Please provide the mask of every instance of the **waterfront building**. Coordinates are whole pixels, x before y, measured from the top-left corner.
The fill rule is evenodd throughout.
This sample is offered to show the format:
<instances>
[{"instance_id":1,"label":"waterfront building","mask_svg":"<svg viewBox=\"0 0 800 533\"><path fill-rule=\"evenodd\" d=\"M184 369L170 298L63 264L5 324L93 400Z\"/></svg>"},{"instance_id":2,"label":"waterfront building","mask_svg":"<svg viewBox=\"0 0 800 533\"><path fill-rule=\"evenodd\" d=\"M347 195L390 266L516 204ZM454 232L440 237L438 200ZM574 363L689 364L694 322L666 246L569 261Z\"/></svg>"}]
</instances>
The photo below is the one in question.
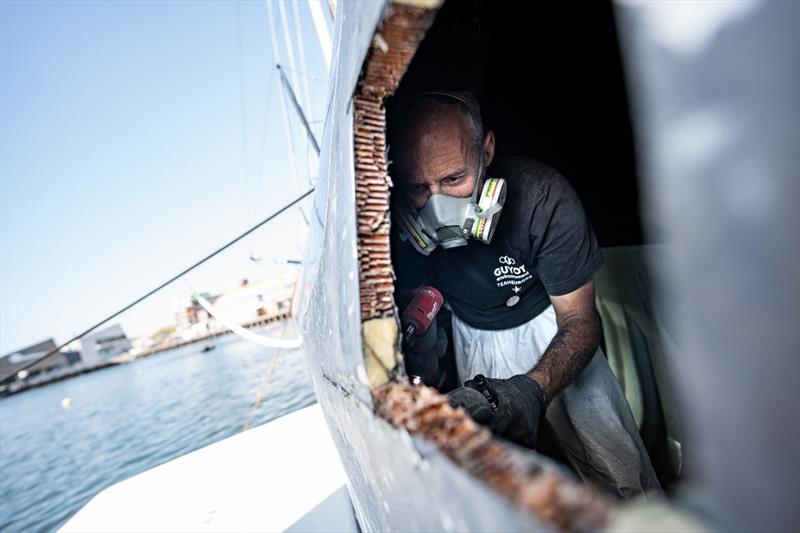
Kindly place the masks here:
<instances>
[{"instance_id":1,"label":"waterfront building","mask_svg":"<svg viewBox=\"0 0 800 533\"><path fill-rule=\"evenodd\" d=\"M183 341L189 340L206 335L218 326L214 320L191 295L172 300L172 305L175 318L175 334L177 338ZM213 303L216 301L217 297L207 292L203 292L200 296Z\"/></svg>"},{"instance_id":2,"label":"waterfront building","mask_svg":"<svg viewBox=\"0 0 800 533\"><path fill-rule=\"evenodd\" d=\"M267 277L259 277L243 279L235 285L214 293L202 292L201 296L211 304L219 315L228 321L241 325L246 325L267 319L284 315L290 312L296 281L296 273L294 269L276 270L273 276ZM193 296L186 295L172 300L172 308L175 318L174 337L182 342L206 337L227 330L225 326L207 312Z\"/></svg>"},{"instance_id":3,"label":"waterfront building","mask_svg":"<svg viewBox=\"0 0 800 533\"><path fill-rule=\"evenodd\" d=\"M36 359L43 356L50 351L54 350L57 346L53 339L51 338L4 355L0 359L0 376L4 376L14 374L31 362ZM74 358L73 354L66 357L65 353L57 352L27 369L27 376L33 376L56 369L69 366Z\"/></svg>"},{"instance_id":4,"label":"waterfront building","mask_svg":"<svg viewBox=\"0 0 800 533\"><path fill-rule=\"evenodd\" d=\"M67 362L70 366L78 363L82 360L81 355L79 351L65 350L60 352L65 358Z\"/></svg>"},{"instance_id":5,"label":"waterfront building","mask_svg":"<svg viewBox=\"0 0 800 533\"><path fill-rule=\"evenodd\" d=\"M117 324L104 329L90 334L84 337L81 342L82 350L82 359L85 366L90 367L105 361L120 354L127 352L131 349L131 343L121 326Z\"/></svg>"}]
</instances>

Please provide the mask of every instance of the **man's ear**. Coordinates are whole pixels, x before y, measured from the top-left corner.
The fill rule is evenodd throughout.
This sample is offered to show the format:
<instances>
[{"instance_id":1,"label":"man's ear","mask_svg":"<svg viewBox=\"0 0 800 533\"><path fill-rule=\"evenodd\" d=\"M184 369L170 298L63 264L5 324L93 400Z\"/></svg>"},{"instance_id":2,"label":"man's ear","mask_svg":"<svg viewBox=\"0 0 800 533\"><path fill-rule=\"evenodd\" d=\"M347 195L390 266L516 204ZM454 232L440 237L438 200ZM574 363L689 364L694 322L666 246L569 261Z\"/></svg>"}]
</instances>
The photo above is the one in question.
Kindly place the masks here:
<instances>
[{"instance_id":1,"label":"man's ear","mask_svg":"<svg viewBox=\"0 0 800 533\"><path fill-rule=\"evenodd\" d=\"M484 147L484 159L486 167L487 167L492 163L495 151L495 137L493 131L489 130L485 136Z\"/></svg>"}]
</instances>

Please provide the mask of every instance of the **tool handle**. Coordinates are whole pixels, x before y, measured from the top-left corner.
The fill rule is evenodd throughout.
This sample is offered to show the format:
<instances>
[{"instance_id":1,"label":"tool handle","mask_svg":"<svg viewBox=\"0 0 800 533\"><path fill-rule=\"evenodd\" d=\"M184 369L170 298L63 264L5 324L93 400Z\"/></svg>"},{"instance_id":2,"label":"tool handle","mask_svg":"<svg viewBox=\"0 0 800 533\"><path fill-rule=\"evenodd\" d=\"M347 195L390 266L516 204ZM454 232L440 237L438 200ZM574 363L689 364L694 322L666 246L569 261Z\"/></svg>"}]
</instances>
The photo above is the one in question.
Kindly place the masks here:
<instances>
[{"instance_id":1,"label":"tool handle","mask_svg":"<svg viewBox=\"0 0 800 533\"><path fill-rule=\"evenodd\" d=\"M443 304L444 299L441 293L433 287L426 286L420 288L415 291L412 300L402 313L401 321L407 338L411 335L423 335L435 320ZM410 328L414 329L409 333Z\"/></svg>"}]
</instances>

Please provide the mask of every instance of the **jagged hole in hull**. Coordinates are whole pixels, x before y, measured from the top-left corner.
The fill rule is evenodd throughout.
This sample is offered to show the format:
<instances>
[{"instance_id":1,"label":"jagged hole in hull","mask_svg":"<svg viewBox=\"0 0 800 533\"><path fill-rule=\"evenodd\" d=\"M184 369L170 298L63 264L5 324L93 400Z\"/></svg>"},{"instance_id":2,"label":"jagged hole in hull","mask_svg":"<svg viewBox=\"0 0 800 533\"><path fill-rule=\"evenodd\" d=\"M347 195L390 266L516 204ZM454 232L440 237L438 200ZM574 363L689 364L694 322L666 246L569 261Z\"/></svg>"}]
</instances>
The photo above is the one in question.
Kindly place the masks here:
<instances>
[{"instance_id":1,"label":"jagged hole in hull","mask_svg":"<svg viewBox=\"0 0 800 533\"><path fill-rule=\"evenodd\" d=\"M386 143L387 110L398 95L433 89L470 89L481 97L485 122L496 134L498 155L526 155L546 162L566 175L582 199L602 246L642 244L634 154L625 89L611 6L603 3L585 7L580 14L567 6L522 4L501 7L489 2L447 2L438 9L394 3L388 8L365 61L353 101L354 138L360 301L365 368L377 413L394 425L432 442L456 464L549 525L567 529L597 526L603 522L611 504L603 497L568 480L541 455L523 452L495 439L461 413L451 409L435 389L409 386L405 381L399 349L398 307L403 304L395 299L389 238L392 183ZM566 487L583 495L568 505L556 487Z\"/></svg>"},{"instance_id":2,"label":"jagged hole in hull","mask_svg":"<svg viewBox=\"0 0 800 533\"><path fill-rule=\"evenodd\" d=\"M604 324L604 349L629 399L662 484L669 486L675 481L681 468L680 431L672 387L666 374L656 320L641 319L651 302L650 274L643 258L646 244L641 222L635 148L619 41L611 2L594 2L577 9L568 3L517 3L512 6L495 2L444 2L393 95L386 100L391 129L392 106L399 98L431 90L469 90L480 98L485 129L495 131L497 156L525 156L540 160L564 174L578 194L609 261L597 278L598 305ZM441 390L445 391L456 385L452 348L445 363L448 378ZM396 307L403 308L408 296L395 293ZM612 311L622 308L624 316ZM631 288L632 278L640 280Z\"/></svg>"}]
</instances>

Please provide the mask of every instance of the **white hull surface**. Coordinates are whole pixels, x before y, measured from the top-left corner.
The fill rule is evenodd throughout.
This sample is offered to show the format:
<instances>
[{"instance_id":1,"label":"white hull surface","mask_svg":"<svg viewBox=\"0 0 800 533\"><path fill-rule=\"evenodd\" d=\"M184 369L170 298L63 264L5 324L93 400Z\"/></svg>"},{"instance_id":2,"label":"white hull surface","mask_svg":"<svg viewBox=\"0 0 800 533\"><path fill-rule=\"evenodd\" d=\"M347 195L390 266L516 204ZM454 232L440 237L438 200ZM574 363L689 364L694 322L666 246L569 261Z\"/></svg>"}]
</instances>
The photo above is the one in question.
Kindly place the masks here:
<instances>
[{"instance_id":1,"label":"white hull surface","mask_svg":"<svg viewBox=\"0 0 800 533\"><path fill-rule=\"evenodd\" d=\"M528 531L546 529L531 515L523 512L477 479L458 467L435 446L391 425L374 413L363 350L357 241L354 163L353 98L363 63L387 5L382 2L342 2L337 7L330 100L321 149L320 171L311 219L309 243L299 301L304 350L317 395L349 479L348 486L360 526L364 531Z\"/></svg>"},{"instance_id":2,"label":"white hull surface","mask_svg":"<svg viewBox=\"0 0 800 533\"><path fill-rule=\"evenodd\" d=\"M97 495L61 528L61 532L124 532L299 531L358 531L345 486L346 477L319 406L316 404L188 454L111 486Z\"/></svg>"}]
</instances>

